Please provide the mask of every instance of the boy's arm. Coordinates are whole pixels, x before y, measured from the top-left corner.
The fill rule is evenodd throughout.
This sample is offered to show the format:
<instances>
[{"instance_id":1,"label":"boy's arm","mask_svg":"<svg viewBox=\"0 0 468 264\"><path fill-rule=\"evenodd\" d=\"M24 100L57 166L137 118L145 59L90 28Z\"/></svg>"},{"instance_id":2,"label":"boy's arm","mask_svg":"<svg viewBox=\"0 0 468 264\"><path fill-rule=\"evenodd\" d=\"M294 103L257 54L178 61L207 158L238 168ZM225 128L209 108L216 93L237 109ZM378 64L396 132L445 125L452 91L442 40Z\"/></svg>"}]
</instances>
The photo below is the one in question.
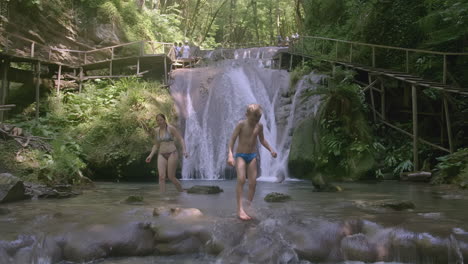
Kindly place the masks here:
<instances>
[{"instance_id":1,"label":"boy's arm","mask_svg":"<svg viewBox=\"0 0 468 264\"><path fill-rule=\"evenodd\" d=\"M273 157L276 158L277 154L271 147L267 141L266 140L264 136L263 129L263 125L261 124L258 125L260 126L259 133L259 140L262 145L267 149L268 149Z\"/></svg>"},{"instance_id":2,"label":"boy's arm","mask_svg":"<svg viewBox=\"0 0 468 264\"><path fill-rule=\"evenodd\" d=\"M174 136L179 142L181 144L182 150L184 157L188 157L188 155L186 151L186 148L184 140L176 128L172 126L170 126L170 130Z\"/></svg>"},{"instance_id":3,"label":"boy's arm","mask_svg":"<svg viewBox=\"0 0 468 264\"><path fill-rule=\"evenodd\" d=\"M233 151L234 145L236 140L239 135L241 128L241 123L240 121L234 130L229 142L228 147L228 159L227 161L229 165L234 166L234 162Z\"/></svg>"}]
</instances>

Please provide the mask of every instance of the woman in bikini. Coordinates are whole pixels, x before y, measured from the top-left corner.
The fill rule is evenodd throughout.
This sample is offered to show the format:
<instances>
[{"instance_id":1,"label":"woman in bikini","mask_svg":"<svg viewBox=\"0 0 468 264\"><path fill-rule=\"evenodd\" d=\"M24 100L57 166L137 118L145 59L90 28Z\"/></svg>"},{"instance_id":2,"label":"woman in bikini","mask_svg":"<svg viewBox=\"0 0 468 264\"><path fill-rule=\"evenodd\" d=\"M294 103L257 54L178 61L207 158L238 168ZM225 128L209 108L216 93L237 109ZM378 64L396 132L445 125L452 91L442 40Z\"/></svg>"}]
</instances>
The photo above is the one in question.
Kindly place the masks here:
<instances>
[{"instance_id":1,"label":"woman in bikini","mask_svg":"<svg viewBox=\"0 0 468 264\"><path fill-rule=\"evenodd\" d=\"M178 140L182 148L183 154L186 159L188 156L186 150L184 141L180 134L174 126L170 125L166 122L166 117L162 114L158 114L156 118L158 126L155 131L156 133L156 141L152 148L151 152L146 159L146 163L150 163L157 150L159 149L159 155L158 153L157 163L159 178L160 191L165 193L165 180L167 175L168 177L176 187L179 192L183 192L180 182L175 176L176 172L178 157L177 149L175 143L175 139Z\"/></svg>"}]
</instances>

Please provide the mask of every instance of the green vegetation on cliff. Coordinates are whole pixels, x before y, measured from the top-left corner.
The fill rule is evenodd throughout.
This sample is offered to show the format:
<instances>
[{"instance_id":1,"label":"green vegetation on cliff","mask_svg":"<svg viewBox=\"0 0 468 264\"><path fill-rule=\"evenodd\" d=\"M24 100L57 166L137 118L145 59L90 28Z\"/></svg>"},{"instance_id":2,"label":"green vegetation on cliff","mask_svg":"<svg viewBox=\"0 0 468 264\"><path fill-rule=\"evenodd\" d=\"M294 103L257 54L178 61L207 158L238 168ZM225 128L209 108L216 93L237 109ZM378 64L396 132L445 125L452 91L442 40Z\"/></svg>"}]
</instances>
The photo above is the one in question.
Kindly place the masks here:
<instances>
[{"instance_id":1,"label":"green vegetation on cliff","mask_svg":"<svg viewBox=\"0 0 468 264\"><path fill-rule=\"evenodd\" d=\"M106 81L99 81L87 83L82 93L68 92L58 95L52 95L41 107L46 109L47 114L40 117L39 122L34 121L34 115L26 113L19 115L14 119L10 120L20 127L36 136L51 138L52 151L48 153L40 150L29 151L24 149L23 159L35 155L31 162L37 166L28 166L22 162L27 168L17 167L12 164L14 158L8 159L11 163L6 165L9 169L25 176L32 176L39 180L55 182L73 182L80 181L82 175L94 177L86 173L101 169L111 178L128 177L122 169L133 164L141 164L151 147L152 129L155 125L155 113L165 113L172 121L174 118L173 103L168 91L157 83L140 81L136 79L123 79L114 83ZM143 166L148 175L151 168ZM86 166L93 169L86 171Z\"/></svg>"}]
</instances>

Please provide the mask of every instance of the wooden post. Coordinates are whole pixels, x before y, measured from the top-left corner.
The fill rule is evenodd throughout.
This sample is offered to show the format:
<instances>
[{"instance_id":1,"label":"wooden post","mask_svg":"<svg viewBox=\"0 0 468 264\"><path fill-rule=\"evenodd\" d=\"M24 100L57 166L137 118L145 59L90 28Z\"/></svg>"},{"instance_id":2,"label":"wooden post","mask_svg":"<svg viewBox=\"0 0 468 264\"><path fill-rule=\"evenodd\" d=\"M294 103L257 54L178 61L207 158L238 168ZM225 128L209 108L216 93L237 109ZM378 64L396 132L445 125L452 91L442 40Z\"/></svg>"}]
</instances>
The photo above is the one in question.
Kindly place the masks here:
<instances>
[{"instance_id":1,"label":"wooden post","mask_svg":"<svg viewBox=\"0 0 468 264\"><path fill-rule=\"evenodd\" d=\"M292 69L293 61L293 54L290 54L290 60L289 71L293 70Z\"/></svg>"},{"instance_id":2,"label":"wooden post","mask_svg":"<svg viewBox=\"0 0 468 264\"><path fill-rule=\"evenodd\" d=\"M338 41L336 41L335 50L335 55L337 62L338 60Z\"/></svg>"},{"instance_id":3,"label":"wooden post","mask_svg":"<svg viewBox=\"0 0 468 264\"><path fill-rule=\"evenodd\" d=\"M35 43L36 42L32 42L31 45L31 49L30 56L33 57L34 57Z\"/></svg>"},{"instance_id":4,"label":"wooden post","mask_svg":"<svg viewBox=\"0 0 468 264\"><path fill-rule=\"evenodd\" d=\"M449 111L449 107L448 103L447 96L445 93L443 99L444 103L444 107L445 117L447 129L447 134L449 143L449 147L450 153L453 153L454 151L453 141L451 128L451 124Z\"/></svg>"},{"instance_id":5,"label":"wooden post","mask_svg":"<svg viewBox=\"0 0 468 264\"><path fill-rule=\"evenodd\" d=\"M409 73L409 52L410 51L406 50L406 73Z\"/></svg>"},{"instance_id":6,"label":"wooden post","mask_svg":"<svg viewBox=\"0 0 468 264\"><path fill-rule=\"evenodd\" d=\"M305 54L305 50L304 39L305 38L301 37L301 43L302 49L301 54L304 55ZM304 56L303 57L304 59Z\"/></svg>"},{"instance_id":7,"label":"wooden post","mask_svg":"<svg viewBox=\"0 0 468 264\"><path fill-rule=\"evenodd\" d=\"M282 53L280 53L280 55L278 69L281 69L282 59Z\"/></svg>"},{"instance_id":8,"label":"wooden post","mask_svg":"<svg viewBox=\"0 0 468 264\"><path fill-rule=\"evenodd\" d=\"M140 56L143 56L144 54L144 41L141 41L140 44Z\"/></svg>"},{"instance_id":9,"label":"wooden post","mask_svg":"<svg viewBox=\"0 0 468 264\"><path fill-rule=\"evenodd\" d=\"M52 50L53 49L49 48L48 59L49 62L51 59L51 54Z\"/></svg>"},{"instance_id":10,"label":"wooden post","mask_svg":"<svg viewBox=\"0 0 468 264\"><path fill-rule=\"evenodd\" d=\"M113 71L112 66L113 68L114 53L114 48L111 48L111 59L109 67L109 71L111 73L108 75L112 76Z\"/></svg>"},{"instance_id":11,"label":"wooden post","mask_svg":"<svg viewBox=\"0 0 468 264\"><path fill-rule=\"evenodd\" d=\"M61 80L61 76L62 66L60 63L58 71L58 75L57 90L57 94L61 93L60 92Z\"/></svg>"},{"instance_id":12,"label":"wooden post","mask_svg":"<svg viewBox=\"0 0 468 264\"><path fill-rule=\"evenodd\" d=\"M413 159L414 171L416 171L419 169L418 148L418 119L417 98L417 90L415 85L412 85L412 111L413 131Z\"/></svg>"},{"instance_id":13,"label":"wooden post","mask_svg":"<svg viewBox=\"0 0 468 264\"><path fill-rule=\"evenodd\" d=\"M84 68L80 67L79 78L79 92L80 94L82 90L83 76L83 69Z\"/></svg>"},{"instance_id":14,"label":"wooden post","mask_svg":"<svg viewBox=\"0 0 468 264\"><path fill-rule=\"evenodd\" d=\"M84 64L87 64L87 52L84 52Z\"/></svg>"},{"instance_id":15,"label":"wooden post","mask_svg":"<svg viewBox=\"0 0 468 264\"><path fill-rule=\"evenodd\" d=\"M140 70L140 58L137 58L137 76L139 74Z\"/></svg>"},{"instance_id":16,"label":"wooden post","mask_svg":"<svg viewBox=\"0 0 468 264\"><path fill-rule=\"evenodd\" d=\"M112 66L113 62L112 59L109 63L109 75L112 76Z\"/></svg>"},{"instance_id":17,"label":"wooden post","mask_svg":"<svg viewBox=\"0 0 468 264\"><path fill-rule=\"evenodd\" d=\"M447 80L447 59L445 53L443 56L443 84L446 84Z\"/></svg>"},{"instance_id":18,"label":"wooden post","mask_svg":"<svg viewBox=\"0 0 468 264\"><path fill-rule=\"evenodd\" d=\"M368 73L368 79L370 87L369 88L370 95L372 108L373 115L373 119L375 123L376 121L376 112L374 99L373 94L372 77L370 73Z\"/></svg>"},{"instance_id":19,"label":"wooden post","mask_svg":"<svg viewBox=\"0 0 468 264\"><path fill-rule=\"evenodd\" d=\"M164 55L164 81L166 85L168 84L167 73L167 57L168 56Z\"/></svg>"},{"instance_id":20,"label":"wooden post","mask_svg":"<svg viewBox=\"0 0 468 264\"><path fill-rule=\"evenodd\" d=\"M386 118L386 114L385 107L386 109L385 102L386 98L385 97L385 90L384 83L382 78L379 78L379 79L381 86L380 85L381 91L381 112L382 118L385 122Z\"/></svg>"},{"instance_id":21,"label":"wooden post","mask_svg":"<svg viewBox=\"0 0 468 264\"><path fill-rule=\"evenodd\" d=\"M35 88L36 92L36 121L38 121L39 117L40 98L40 85L41 81L40 77L41 67L41 63L39 62L37 62L35 70L36 80Z\"/></svg>"},{"instance_id":22,"label":"wooden post","mask_svg":"<svg viewBox=\"0 0 468 264\"><path fill-rule=\"evenodd\" d=\"M376 68L374 67L376 66L375 59L375 48L376 47L372 46L372 67Z\"/></svg>"},{"instance_id":23,"label":"wooden post","mask_svg":"<svg viewBox=\"0 0 468 264\"><path fill-rule=\"evenodd\" d=\"M8 72L10 64L8 60L6 59L5 59L2 64L2 69L3 69L1 86L0 95L0 105L5 105L7 101L9 85L8 78ZM3 121L5 117L5 111L0 111L0 122L4 122Z\"/></svg>"},{"instance_id":24,"label":"wooden post","mask_svg":"<svg viewBox=\"0 0 468 264\"><path fill-rule=\"evenodd\" d=\"M353 44L351 42L350 46L350 49L349 62L352 62L352 50Z\"/></svg>"}]
</instances>

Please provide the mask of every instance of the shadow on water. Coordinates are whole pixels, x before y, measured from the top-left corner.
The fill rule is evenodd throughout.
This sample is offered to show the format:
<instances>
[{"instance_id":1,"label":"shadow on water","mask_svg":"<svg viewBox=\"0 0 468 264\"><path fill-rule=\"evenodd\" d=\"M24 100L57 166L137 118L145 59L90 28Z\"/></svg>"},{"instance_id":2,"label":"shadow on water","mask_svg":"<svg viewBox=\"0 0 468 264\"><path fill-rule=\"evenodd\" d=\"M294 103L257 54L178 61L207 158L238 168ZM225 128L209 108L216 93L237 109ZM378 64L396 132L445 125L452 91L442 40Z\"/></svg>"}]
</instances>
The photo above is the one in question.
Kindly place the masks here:
<instances>
[{"instance_id":1,"label":"shadow on water","mask_svg":"<svg viewBox=\"0 0 468 264\"><path fill-rule=\"evenodd\" d=\"M235 191L236 182L231 180L221 181L205 181L190 180L181 182L185 189L195 185L218 185L224 192L212 195L177 193L172 185L168 184L168 192L162 196L158 191L158 185L153 183L97 183L95 188L84 191L82 195L70 199L54 200L32 200L1 205L8 213L0 215L0 263L102 263L322 263L339 263L345 261L396 263L462 263L468 252L468 213L466 209L467 197L462 195L451 199L443 199L440 192L429 186L386 182L370 184L346 183L342 185L346 191L338 193L313 192L310 181L288 181L282 184L259 181L253 204L246 210L255 220L248 222L239 221L236 216ZM414 209L400 211L374 206L380 202L391 200L411 200L415 205ZM188 214L170 216L177 210L170 210L167 217L162 212L155 216L154 208L198 208L204 215L194 219ZM292 199L283 203L267 203L263 199L270 192L278 192L290 195ZM123 202L131 195L144 197L142 202L132 203Z\"/></svg>"}]
</instances>

